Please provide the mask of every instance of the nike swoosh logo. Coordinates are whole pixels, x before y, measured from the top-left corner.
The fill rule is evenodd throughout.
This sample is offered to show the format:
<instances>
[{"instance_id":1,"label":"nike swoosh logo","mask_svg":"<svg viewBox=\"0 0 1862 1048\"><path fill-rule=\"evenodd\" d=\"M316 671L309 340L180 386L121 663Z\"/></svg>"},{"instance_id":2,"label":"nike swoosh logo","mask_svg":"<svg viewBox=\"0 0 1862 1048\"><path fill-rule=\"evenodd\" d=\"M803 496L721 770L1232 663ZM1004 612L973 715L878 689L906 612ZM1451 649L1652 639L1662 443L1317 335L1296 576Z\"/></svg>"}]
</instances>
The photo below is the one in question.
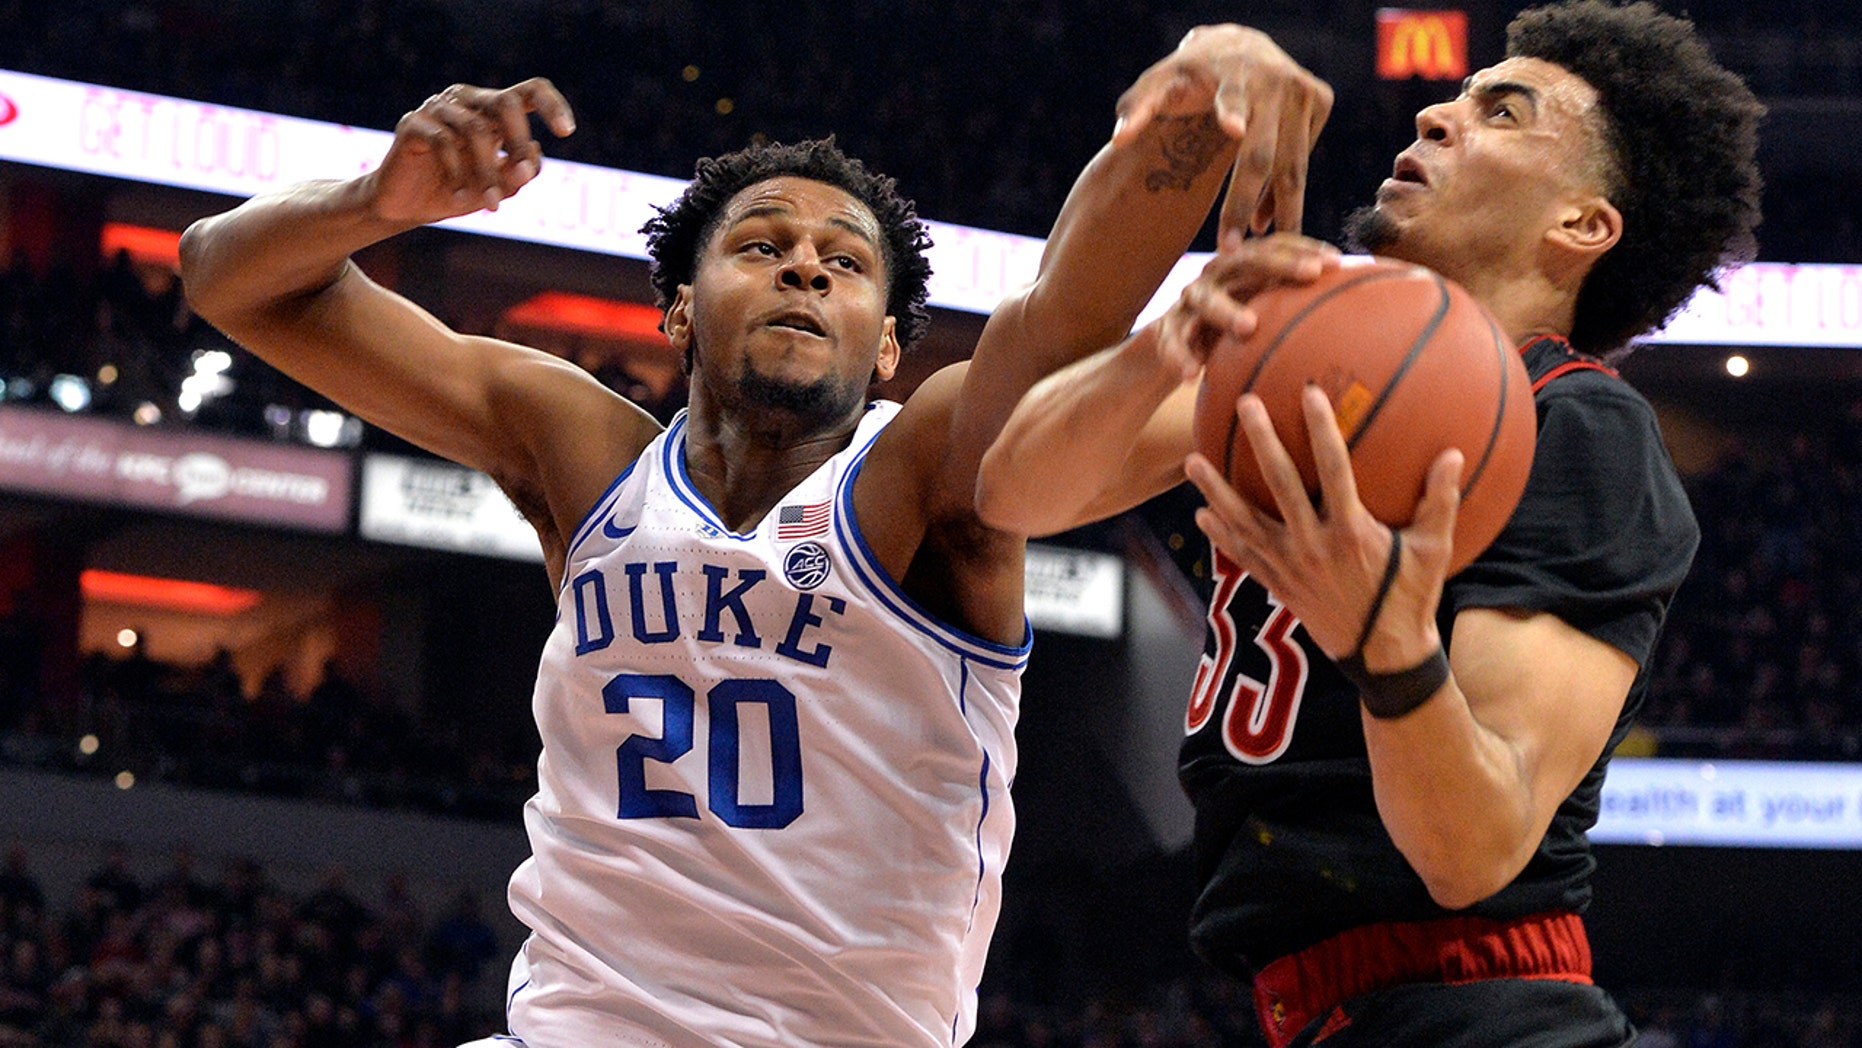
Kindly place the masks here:
<instances>
[{"instance_id":1,"label":"nike swoosh logo","mask_svg":"<svg viewBox=\"0 0 1862 1048\"><path fill-rule=\"evenodd\" d=\"M603 521L601 530L604 535L612 539L621 539L630 535L637 529L637 525L632 527L620 528L616 527L612 518Z\"/></svg>"}]
</instances>

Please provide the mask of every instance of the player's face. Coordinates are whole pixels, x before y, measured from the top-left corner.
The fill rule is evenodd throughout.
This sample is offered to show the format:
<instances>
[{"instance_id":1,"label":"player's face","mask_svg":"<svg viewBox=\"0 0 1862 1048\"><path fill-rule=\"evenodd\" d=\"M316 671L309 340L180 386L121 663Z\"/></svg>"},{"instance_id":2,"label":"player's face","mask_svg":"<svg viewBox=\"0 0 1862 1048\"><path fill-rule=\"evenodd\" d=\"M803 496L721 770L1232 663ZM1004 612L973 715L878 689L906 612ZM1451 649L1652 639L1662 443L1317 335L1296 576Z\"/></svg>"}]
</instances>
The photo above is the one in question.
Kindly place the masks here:
<instances>
[{"instance_id":1,"label":"player's face","mask_svg":"<svg viewBox=\"0 0 1862 1048\"><path fill-rule=\"evenodd\" d=\"M871 377L890 378L899 354L892 317L886 314L888 286L878 223L868 207L840 188L806 178L782 175L743 189L726 206L699 259L692 284L682 288L668 329L676 347L695 345L694 379L726 403L782 410L809 422L828 423L859 412Z\"/></svg>"},{"instance_id":2,"label":"player's face","mask_svg":"<svg viewBox=\"0 0 1862 1048\"><path fill-rule=\"evenodd\" d=\"M1373 207L1354 215L1352 233L1369 250L1429 266L1462 280L1493 267L1530 268L1547 235L1573 201L1601 192L1598 97L1592 85L1559 65L1535 58L1512 58L1470 77L1457 99L1423 109L1416 117L1417 141L1397 157L1391 177L1381 184Z\"/></svg>"}]
</instances>

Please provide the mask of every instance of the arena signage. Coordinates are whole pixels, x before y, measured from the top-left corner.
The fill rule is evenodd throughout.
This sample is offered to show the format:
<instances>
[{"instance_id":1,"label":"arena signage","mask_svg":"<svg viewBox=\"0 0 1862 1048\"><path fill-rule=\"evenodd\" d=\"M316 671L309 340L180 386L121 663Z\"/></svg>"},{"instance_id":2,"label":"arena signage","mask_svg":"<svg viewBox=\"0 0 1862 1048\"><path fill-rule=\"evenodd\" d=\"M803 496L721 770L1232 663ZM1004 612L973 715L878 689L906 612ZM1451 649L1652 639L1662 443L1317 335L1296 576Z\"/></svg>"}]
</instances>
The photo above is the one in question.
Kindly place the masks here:
<instances>
[{"instance_id":1,"label":"arena signage","mask_svg":"<svg viewBox=\"0 0 1862 1048\"><path fill-rule=\"evenodd\" d=\"M1620 757L1611 762L1603 789L1600 819L1590 835L1596 842L1655 845L1697 845L1849 849L1862 848L1862 765L1849 763L1741 761L1704 761Z\"/></svg>"},{"instance_id":2,"label":"arena signage","mask_svg":"<svg viewBox=\"0 0 1862 1048\"><path fill-rule=\"evenodd\" d=\"M1104 639L1118 638L1123 631L1124 591L1124 562L1116 556L1030 543L1027 548L1025 574L1025 611L1033 627Z\"/></svg>"},{"instance_id":3,"label":"arena signage","mask_svg":"<svg viewBox=\"0 0 1862 1048\"><path fill-rule=\"evenodd\" d=\"M1413 77L1436 81L1458 81L1468 76L1468 21L1466 12L1461 10L1416 10L1384 8L1376 10L1376 75L1383 80L1405 80Z\"/></svg>"},{"instance_id":4,"label":"arena signage","mask_svg":"<svg viewBox=\"0 0 1862 1048\"><path fill-rule=\"evenodd\" d=\"M0 488L45 496L336 533L347 529L351 488L349 456L341 453L211 435L195 430L150 429L98 418L71 416L43 409L0 407Z\"/></svg>"},{"instance_id":5,"label":"arena signage","mask_svg":"<svg viewBox=\"0 0 1862 1048\"><path fill-rule=\"evenodd\" d=\"M372 540L536 562L544 560L536 533L488 475L447 462L372 454L363 460L358 526L361 536Z\"/></svg>"},{"instance_id":6,"label":"arena signage","mask_svg":"<svg viewBox=\"0 0 1862 1048\"><path fill-rule=\"evenodd\" d=\"M388 133L0 70L0 159L237 196L252 195L307 179L349 177L367 171L387 149ZM1664 330L1646 341L1710 345L1794 345L1862 348L1862 267L1754 263L1730 276L1724 294L1704 291ZM549 159L536 183L495 212L481 212L445 223L447 228L632 258L646 257L640 225L681 190L678 179ZM931 305L982 314L1035 277L1044 244L1040 239L933 221ZM1192 253L1178 263L1140 319L1160 316L1210 257Z\"/></svg>"}]
</instances>

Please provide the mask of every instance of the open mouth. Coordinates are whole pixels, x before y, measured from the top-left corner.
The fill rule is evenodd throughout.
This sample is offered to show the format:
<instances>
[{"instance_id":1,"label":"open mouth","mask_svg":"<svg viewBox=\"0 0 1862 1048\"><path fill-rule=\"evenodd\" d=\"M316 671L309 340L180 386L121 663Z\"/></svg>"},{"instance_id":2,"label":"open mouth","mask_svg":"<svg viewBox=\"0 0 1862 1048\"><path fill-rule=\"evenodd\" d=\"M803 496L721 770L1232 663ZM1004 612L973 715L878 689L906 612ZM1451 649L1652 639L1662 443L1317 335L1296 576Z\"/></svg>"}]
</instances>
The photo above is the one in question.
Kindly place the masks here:
<instances>
[{"instance_id":1,"label":"open mouth","mask_svg":"<svg viewBox=\"0 0 1862 1048\"><path fill-rule=\"evenodd\" d=\"M1393 181L1411 183L1421 185L1427 185L1427 179L1421 164L1412 157L1406 155L1396 158L1391 177Z\"/></svg>"},{"instance_id":2,"label":"open mouth","mask_svg":"<svg viewBox=\"0 0 1862 1048\"><path fill-rule=\"evenodd\" d=\"M777 315L767 322L768 326L796 330L819 337L825 337L826 333L825 327L818 318L807 312L797 311Z\"/></svg>"}]
</instances>

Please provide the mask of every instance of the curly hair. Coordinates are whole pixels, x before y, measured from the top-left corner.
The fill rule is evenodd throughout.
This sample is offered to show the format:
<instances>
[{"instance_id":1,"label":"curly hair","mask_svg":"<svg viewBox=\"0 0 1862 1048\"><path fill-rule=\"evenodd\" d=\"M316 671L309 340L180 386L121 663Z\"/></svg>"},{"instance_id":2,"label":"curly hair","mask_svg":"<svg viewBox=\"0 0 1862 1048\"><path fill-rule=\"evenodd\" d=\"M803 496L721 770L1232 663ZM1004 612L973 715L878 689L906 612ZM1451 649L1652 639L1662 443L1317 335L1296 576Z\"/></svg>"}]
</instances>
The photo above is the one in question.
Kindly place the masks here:
<instances>
[{"instance_id":1,"label":"curly hair","mask_svg":"<svg viewBox=\"0 0 1862 1048\"><path fill-rule=\"evenodd\" d=\"M930 321L925 305L931 268L925 252L932 245L926 226L917 216L914 203L898 193L894 179L871 171L859 160L843 154L831 137L790 144L762 144L697 162L693 180L674 204L663 208L641 228L647 236L651 280L662 312L672 304L680 285L692 282L699 256L730 200L743 189L775 177L795 176L830 184L850 193L874 214L882 233L882 255L889 281L887 314L896 318L896 336L903 349L924 336Z\"/></svg>"},{"instance_id":2,"label":"curly hair","mask_svg":"<svg viewBox=\"0 0 1862 1048\"><path fill-rule=\"evenodd\" d=\"M1622 6L1602 0L1570 0L1524 11L1507 28L1507 55L1549 60L1581 77L1597 91L1603 118L1607 194L1624 219L1621 240L1592 268L1579 292L1571 341L1575 348L1595 355L1623 350L1631 339L1664 323L1702 285L1716 286L1719 272L1754 258L1762 181L1755 158L1758 124L1765 110L1741 79L1716 63L1689 21L1664 14L1647 1Z\"/></svg>"}]
</instances>

